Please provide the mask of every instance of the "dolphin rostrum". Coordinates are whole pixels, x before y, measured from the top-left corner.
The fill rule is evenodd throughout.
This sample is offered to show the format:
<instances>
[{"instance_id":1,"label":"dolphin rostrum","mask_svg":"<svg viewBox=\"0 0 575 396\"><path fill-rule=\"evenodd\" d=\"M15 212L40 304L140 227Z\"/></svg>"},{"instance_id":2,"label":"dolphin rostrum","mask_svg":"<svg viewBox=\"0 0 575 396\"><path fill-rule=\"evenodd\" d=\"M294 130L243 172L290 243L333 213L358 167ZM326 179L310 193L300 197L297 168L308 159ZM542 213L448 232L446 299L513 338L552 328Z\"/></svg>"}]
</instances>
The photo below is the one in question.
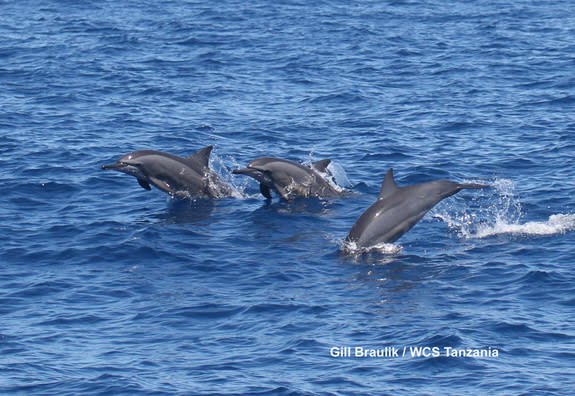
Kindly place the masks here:
<instances>
[{"instance_id":1,"label":"dolphin rostrum","mask_svg":"<svg viewBox=\"0 0 575 396\"><path fill-rule=\"evenodd\" d=\"M163 152L148 150L135 151L123 156L114 164L102 166L102 169L110 169L122 172L136 177L140 186L147 190L151 190L150 184L171 195L180 198L221 198L231 196L233 191L230 186L223 182L209 166L209 158L213 147L211 145L186 158Z\"/></svg>"},{"instance_id":2,"label":"dolphin rostrum","mask_svg":"<svg viewBox=\"0 0 575 396\"><path fill-rule=\"evenodd\" d=\"M396 184L393 175L393 169L389 169L384 179L379 195L378 200L361 215L353 226L345 239L346 243L355 243L357 247L371 247L381 243L393 243L409 230L433 207L443 199L455 194L463 189L478 189L490 187L488 185L472 184L463 184L442 180L401 187Z\"/></svg>"},{"instance_id":3,"label":"dolphin rostrum","mask_svg":"<svg viewBox=\"0 0 575 396\"><path fill-rule=\"evenodd\" d=\"M341 193L322 176L321 173L326 173L331 160L325 159L314 163L309 167L287 160L275 158L264 157L252 161L245 169L233 170L232 174L241 174L249 176L257 180L260 184L260 191L268 199L272 199L271 190L275 190L280 196L286 200L292 200L296 198L323 197L340 195Z\"/></svg>"}]
</instances>

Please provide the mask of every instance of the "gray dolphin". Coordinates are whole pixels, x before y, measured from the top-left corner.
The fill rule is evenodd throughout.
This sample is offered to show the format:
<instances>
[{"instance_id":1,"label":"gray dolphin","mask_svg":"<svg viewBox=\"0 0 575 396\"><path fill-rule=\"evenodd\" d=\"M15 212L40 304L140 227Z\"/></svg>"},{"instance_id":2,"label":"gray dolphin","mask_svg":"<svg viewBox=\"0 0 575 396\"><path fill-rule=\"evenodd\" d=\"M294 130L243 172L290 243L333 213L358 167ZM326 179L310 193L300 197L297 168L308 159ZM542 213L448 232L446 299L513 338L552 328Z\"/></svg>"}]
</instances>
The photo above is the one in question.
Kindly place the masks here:
<instances>
[{"instance_id":1,"label":"gray dolphin","mask_svg":"<svg viewBox=\"0 0 575 396\"><path fill-rule=\"evenodd\" d=\"M380 243L393 243L413 227L428 211L443 199L455 194L463 189L482 189L490 186L477 184L463 184L442 180L401 187L396 184L393 175L393 169L389 169L384 179L377 201L362 214L351 229L345 240L347 243L354 242L359 247L371 247Z\"/></svg>"},{"instance_id":2,"label":"gray dolphin","mask_svg":"<svg viewBox=\"0 0 575 396\"><path fill-rule=\"evenodd\" d=\"M102 169L109 169L119 171L136 177L140 186L147 190L151 190L150 183L161 190L179 198L220 198L232 196L232 188L222 181L209 167L209 158L213 147L209 145L191 156L184 158L168 153L150 150L135 151L123 156L114 164L102 166Z\"/></svg>"},{"instance_id":3,"label":"gray dolphin","mask_svg":"<svg viewBox=\"0 0 575 396\"><path fill-rule=\"evenodd\" d=\"M244 169L234 170L232 174L241 174L249 176L257 180L260 184L260 191L268 199L272 199L271 189L277 191L281 197L287 200L291 200L299 198L336 196L342 194L338 190L327 181L320 173L325 173L331 160L325 159L317 162L308 167L291 161L275 158L265 157L254 160Z\"/></svg>"}]
</instances>

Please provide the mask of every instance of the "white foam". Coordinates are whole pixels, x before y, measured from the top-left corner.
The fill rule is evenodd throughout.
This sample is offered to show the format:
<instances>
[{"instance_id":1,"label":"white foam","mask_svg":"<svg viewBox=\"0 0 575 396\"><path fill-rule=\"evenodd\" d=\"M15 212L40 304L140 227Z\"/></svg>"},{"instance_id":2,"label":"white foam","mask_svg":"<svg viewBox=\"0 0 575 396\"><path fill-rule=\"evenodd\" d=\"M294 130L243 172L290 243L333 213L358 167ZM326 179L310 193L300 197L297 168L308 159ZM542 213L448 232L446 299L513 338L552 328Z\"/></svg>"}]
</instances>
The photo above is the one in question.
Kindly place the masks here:
<instances>
[{"instance_id":1,"label":"white foam","mask_svg":"<svg viewBox=\"0 0 575 396\"><path fill-rule=\"evenodd\" d=\"M400 252L403 248L402 246L390 243L383 243L377 244L373 246L368 247L364 247L358 246L356 242L343 241L340 246L340 250L343 254L354 256L374 252L385 254L396 254Z\"/></svg>"},{"instance_id":2,"label":"white foam","mask_svg":"<svg viewBox=\"0 0 575 396\"><path fill-rule=\"evenodd\" d=\"M575 230L575 214L556 214L550 216L547 221L533 221L522 224L512 223L507 223L503 221L499 221L492 225L481 225L478 227L474 237L479 238L483 238L495 235L502 234L533 235L546 235L561 234L570 231Z\"/></svg>"}]
</instances>

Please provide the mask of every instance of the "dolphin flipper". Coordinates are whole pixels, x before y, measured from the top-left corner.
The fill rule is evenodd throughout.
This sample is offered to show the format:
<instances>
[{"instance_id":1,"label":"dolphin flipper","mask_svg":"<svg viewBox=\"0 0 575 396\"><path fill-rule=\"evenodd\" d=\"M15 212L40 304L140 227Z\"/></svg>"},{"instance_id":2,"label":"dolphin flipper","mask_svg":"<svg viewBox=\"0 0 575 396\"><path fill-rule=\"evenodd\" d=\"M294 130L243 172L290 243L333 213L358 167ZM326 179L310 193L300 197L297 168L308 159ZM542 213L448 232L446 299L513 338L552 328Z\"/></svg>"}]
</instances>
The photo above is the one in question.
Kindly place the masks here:
<instances>
[{"instance_id":1,"label":"dolphin flipper","mask_svg":"<svg viewBox=\"0 0 575 396\"><path fill-rule=\"evenodd\" d=\"M176 192L171 187L168 183L163 180L160 179L155 177L150 177L150 182L155 186L161 190L167 193L172 194Z\"/></svg>"},{"instance_id":2,"label":"dolphin flipper","mask_svg":"<svg viewBox=\"0 0 575 396\"><path fill-rule=\"evenodd\" d=\"M290 191L282 185L278 184L279 183L274 183L274 187L278 192L282 198L288 201L292 200L292 198L290 196Z\"/></svg>"},{"instance_id":3,"label":"dolphin flipper","mask_svg":"<svg viewBox=\"0 0 575 396\"><path fill-rule=\"evenodd\" d=\"M272 199L271 191L270 190L269 186L266 185L262 183L260 183L260 191L264 197L265 197L268 199Z\"/></svg>"},{"instance_id":4,"label":"dolphin flipper","mask_svg":"<svg viewBox=\"0 0 575 396\"><path fill-rule=\"evenodd\" d=\"M151 187L148 182L140 178L137 178L139 185L143 188L147 190L151 190Z\"/></svg>"}]
</instances>

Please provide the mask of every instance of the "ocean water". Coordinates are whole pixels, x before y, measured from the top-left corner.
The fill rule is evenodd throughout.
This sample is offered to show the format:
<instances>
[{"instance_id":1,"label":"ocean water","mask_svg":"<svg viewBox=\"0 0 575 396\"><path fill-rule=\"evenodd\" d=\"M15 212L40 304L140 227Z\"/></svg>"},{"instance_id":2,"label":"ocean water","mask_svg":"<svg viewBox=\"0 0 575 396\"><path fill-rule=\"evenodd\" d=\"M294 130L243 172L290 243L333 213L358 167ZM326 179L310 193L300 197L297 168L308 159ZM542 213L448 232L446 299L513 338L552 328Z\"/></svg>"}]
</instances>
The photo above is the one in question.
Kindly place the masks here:
<instances>
[{"instance_id":1,"label":"ocean water","mask_svg":"<svg viewBox=\"0 0 575 396\"><path fill-rule=\"evenodd\" d=\"M575 387L575 2L477 0L473 2L417 1L189 1L163 0L73 1L0 1L0 393L22 395L178 394L267 395L478 394L569 394ZM376 199L385 172L392 167L400 186L440 179L491 184L487 191L464 191L443 201L395 244L359 254L341 252L342 243L353 223ZM99 169L132 150L153 149L186 156L212 143L212 168L234 187L235 197L201 202L173 200L159 190L144 191L133 177ZM336 182L354 193L341 198L265 202L254 180L230 173L261 156L273 156L306 163L330 157Z\"/></svg>"}]
</instances>

